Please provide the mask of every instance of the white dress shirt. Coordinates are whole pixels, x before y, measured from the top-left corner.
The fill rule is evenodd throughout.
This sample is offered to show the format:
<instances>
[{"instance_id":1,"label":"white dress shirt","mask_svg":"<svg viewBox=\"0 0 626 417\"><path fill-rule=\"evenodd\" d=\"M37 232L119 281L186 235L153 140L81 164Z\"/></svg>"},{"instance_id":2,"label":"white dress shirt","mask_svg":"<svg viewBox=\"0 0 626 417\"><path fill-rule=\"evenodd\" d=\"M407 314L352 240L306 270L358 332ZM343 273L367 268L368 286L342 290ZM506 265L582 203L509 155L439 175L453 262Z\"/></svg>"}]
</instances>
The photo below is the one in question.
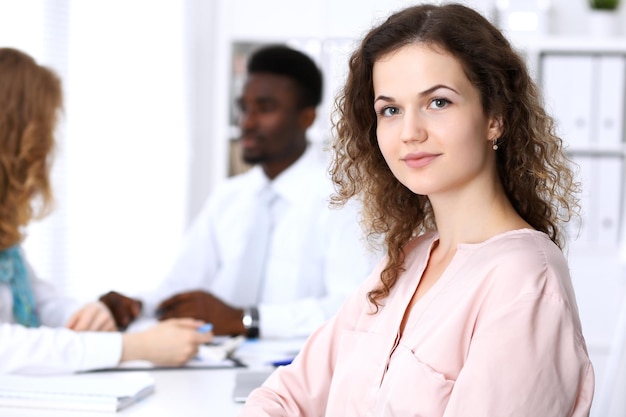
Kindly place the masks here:
<instances>
[{"instance_id":1,"label":"white dress shirt","mask_svg":"<svg viewBox=\"0 0 626 417\"><path fill-rule=\"evenodd\" d=\"M370 272L379 256L367 248L358 222L359 216L355 205L348 205L340 209L329 208L330 195L333 191L325 159L309 149L299 160L270 182L259 165L241 175L228 179L216 188L188 232L178 257L171 270L157 290L143 297L145 314L152 315L160 302L175 294L186 291L200 289L210 292L232 306L241 307L257 305L259 309L261 338L285 338L306 336L337 311L344 299L356 289ZM265 273L260 291L253 300L246 296L237 284L240 270L248 258L245 252L247 238L253 225L254 214L259 204L258 197L260 191L269 185L278 198L273 204L273 230L265 266Z\"/></svg>"},{"instance_id":2,"label":"white dress shirt","mask_svg":"<svg viewBox=\"0 0 626 417\"><path fill-rule=\"evenodd\" d=\"M32 268L27 265L36 304L36 310L42 326L35 328L28 328L16 323L13 318L13 300L10 287L6 284L0 284L0 373L40 374L59 373L67 373L84 370L116 366L121 358L122 348L122 338L120 333L112 332L75 332L62 327L70 317L80 306L76 301L59 295L50 284L37 278Z\"/></svg>"}]
</instances>

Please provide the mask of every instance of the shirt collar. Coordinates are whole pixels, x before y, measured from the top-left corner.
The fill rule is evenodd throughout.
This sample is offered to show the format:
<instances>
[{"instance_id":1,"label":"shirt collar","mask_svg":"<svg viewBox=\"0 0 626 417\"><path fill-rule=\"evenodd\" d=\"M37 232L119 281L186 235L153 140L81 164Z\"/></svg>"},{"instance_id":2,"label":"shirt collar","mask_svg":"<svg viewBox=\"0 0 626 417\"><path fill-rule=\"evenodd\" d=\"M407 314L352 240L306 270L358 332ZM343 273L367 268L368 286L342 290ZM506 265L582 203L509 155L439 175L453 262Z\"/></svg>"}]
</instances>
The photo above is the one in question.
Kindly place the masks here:
<instances>
[{"instance_id":1,"label":"shirt collar","mask_svg":"<svg viewBox=\"0 0 626 417\"><path fill-rule=\"evenodd\" d=\"M265 184L270 183L273 191L283 199L291 202L300 198L301 193L307 193L306 187L302 187L302 179L308 175L314 175L315 170L314 167L319 164L314 149L309 145L302 156L280 174L272 181L263 175L265 180Z\"/></svg>"}]
</instances>

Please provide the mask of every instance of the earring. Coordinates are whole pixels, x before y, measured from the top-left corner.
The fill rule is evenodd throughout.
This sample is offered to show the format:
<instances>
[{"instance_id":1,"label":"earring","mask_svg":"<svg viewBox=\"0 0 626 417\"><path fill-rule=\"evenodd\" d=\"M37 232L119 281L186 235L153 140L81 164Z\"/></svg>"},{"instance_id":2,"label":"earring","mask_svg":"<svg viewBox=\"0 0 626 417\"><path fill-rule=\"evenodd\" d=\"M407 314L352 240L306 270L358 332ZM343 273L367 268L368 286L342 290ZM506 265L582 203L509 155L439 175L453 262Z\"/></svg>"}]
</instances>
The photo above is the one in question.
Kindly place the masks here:
<instances>
[{"instance_id":1,"label":"earring","mask_svg":"<svg viewBox=\"0 0 626 417\"><path fill-rule=\"evenodd\" d=\"M495 151L497 151L499 147L497 143L498 138L494 138L496 139L493 139L492 144L493 142L492 149Z\"/></svg>"}]
</instances>

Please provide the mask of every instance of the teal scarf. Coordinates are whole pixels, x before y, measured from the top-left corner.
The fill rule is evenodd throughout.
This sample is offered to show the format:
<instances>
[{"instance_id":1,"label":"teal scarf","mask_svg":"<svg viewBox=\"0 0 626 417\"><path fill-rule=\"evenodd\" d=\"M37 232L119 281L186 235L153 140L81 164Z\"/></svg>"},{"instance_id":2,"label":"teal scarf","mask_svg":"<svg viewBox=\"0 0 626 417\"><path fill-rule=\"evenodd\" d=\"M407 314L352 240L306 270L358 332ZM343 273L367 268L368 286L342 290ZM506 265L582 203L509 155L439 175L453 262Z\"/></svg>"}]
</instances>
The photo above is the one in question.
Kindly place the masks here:
<instances>
[{"instance_id":1,"label":"teal scarf","mask_svg":"<svg viewBox=\"0 0 626 417\"><path fill-rule=\"evenodd\" d=\"M39 327L39 320L36 313L34 297L25 263L18 246L17 245L0 252L0 283L5 283L9 285L11 289L13 297L13 315L16 322L27 327Z\"/></svg>"}]
</instances>

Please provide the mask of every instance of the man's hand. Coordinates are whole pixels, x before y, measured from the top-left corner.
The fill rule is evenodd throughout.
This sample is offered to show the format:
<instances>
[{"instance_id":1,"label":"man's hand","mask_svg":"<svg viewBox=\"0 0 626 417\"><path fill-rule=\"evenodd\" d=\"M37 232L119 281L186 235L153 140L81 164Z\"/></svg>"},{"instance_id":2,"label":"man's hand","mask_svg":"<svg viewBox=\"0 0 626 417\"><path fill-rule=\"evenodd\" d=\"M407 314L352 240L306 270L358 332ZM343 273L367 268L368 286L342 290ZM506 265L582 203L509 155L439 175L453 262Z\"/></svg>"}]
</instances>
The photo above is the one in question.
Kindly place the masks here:
<instances>
[{"instance_id":1,"label":"man's hand","mask_svg":"<svg viewBox=\"0 0 626 417\"><path fill-rule=\"evenodd\" d=\"M213 333L200 333L197 329L205 323L191 319L173 319L161 322L146 330L138 332L123 332L123 347L121 361L136 360L148 360L158 365L171 366L179 366L190 360L197 354L199 345L211 342Z\"/></svg>"},{"instance_id":2,"label":"man's hand","mask_svg":"<svg viewBox=\"0 0 626 417\"><path fill-rule=\"evenodd\" d=\"M65 327L75 331L116 331L117 329L113 318L109 310L102 302L93 302L86 305L71 316Z\"/></svg>"},{"instance_id":3,"label":"man's hand","mask_svg":"<svg viewBox=\"0 0 626 417\"><path fill-rule=\"evenodd\" d=\"M198 319L213 324L213 333L216 335L231 335L244 334L246 330L242 323L243 313L242 309L233 308L211 294L203 291L198 290L178 294L167 299L158 306L157 311L160 320L172 318L183 318L185 317Z\"/></svg>"},{"instance_id":4,"label":"man's hand","mask_svg":"<svg viewBox=\"0 0 626 417\"><path fill-rule=\"evenodd\" d=\"M101 296L99 299L110 311L119 329L122 330L126 329L129 324L141 313L142 306L142 302L139 300L127 297L114 291L111 291Z\"/></svg>"}]
</instances>

